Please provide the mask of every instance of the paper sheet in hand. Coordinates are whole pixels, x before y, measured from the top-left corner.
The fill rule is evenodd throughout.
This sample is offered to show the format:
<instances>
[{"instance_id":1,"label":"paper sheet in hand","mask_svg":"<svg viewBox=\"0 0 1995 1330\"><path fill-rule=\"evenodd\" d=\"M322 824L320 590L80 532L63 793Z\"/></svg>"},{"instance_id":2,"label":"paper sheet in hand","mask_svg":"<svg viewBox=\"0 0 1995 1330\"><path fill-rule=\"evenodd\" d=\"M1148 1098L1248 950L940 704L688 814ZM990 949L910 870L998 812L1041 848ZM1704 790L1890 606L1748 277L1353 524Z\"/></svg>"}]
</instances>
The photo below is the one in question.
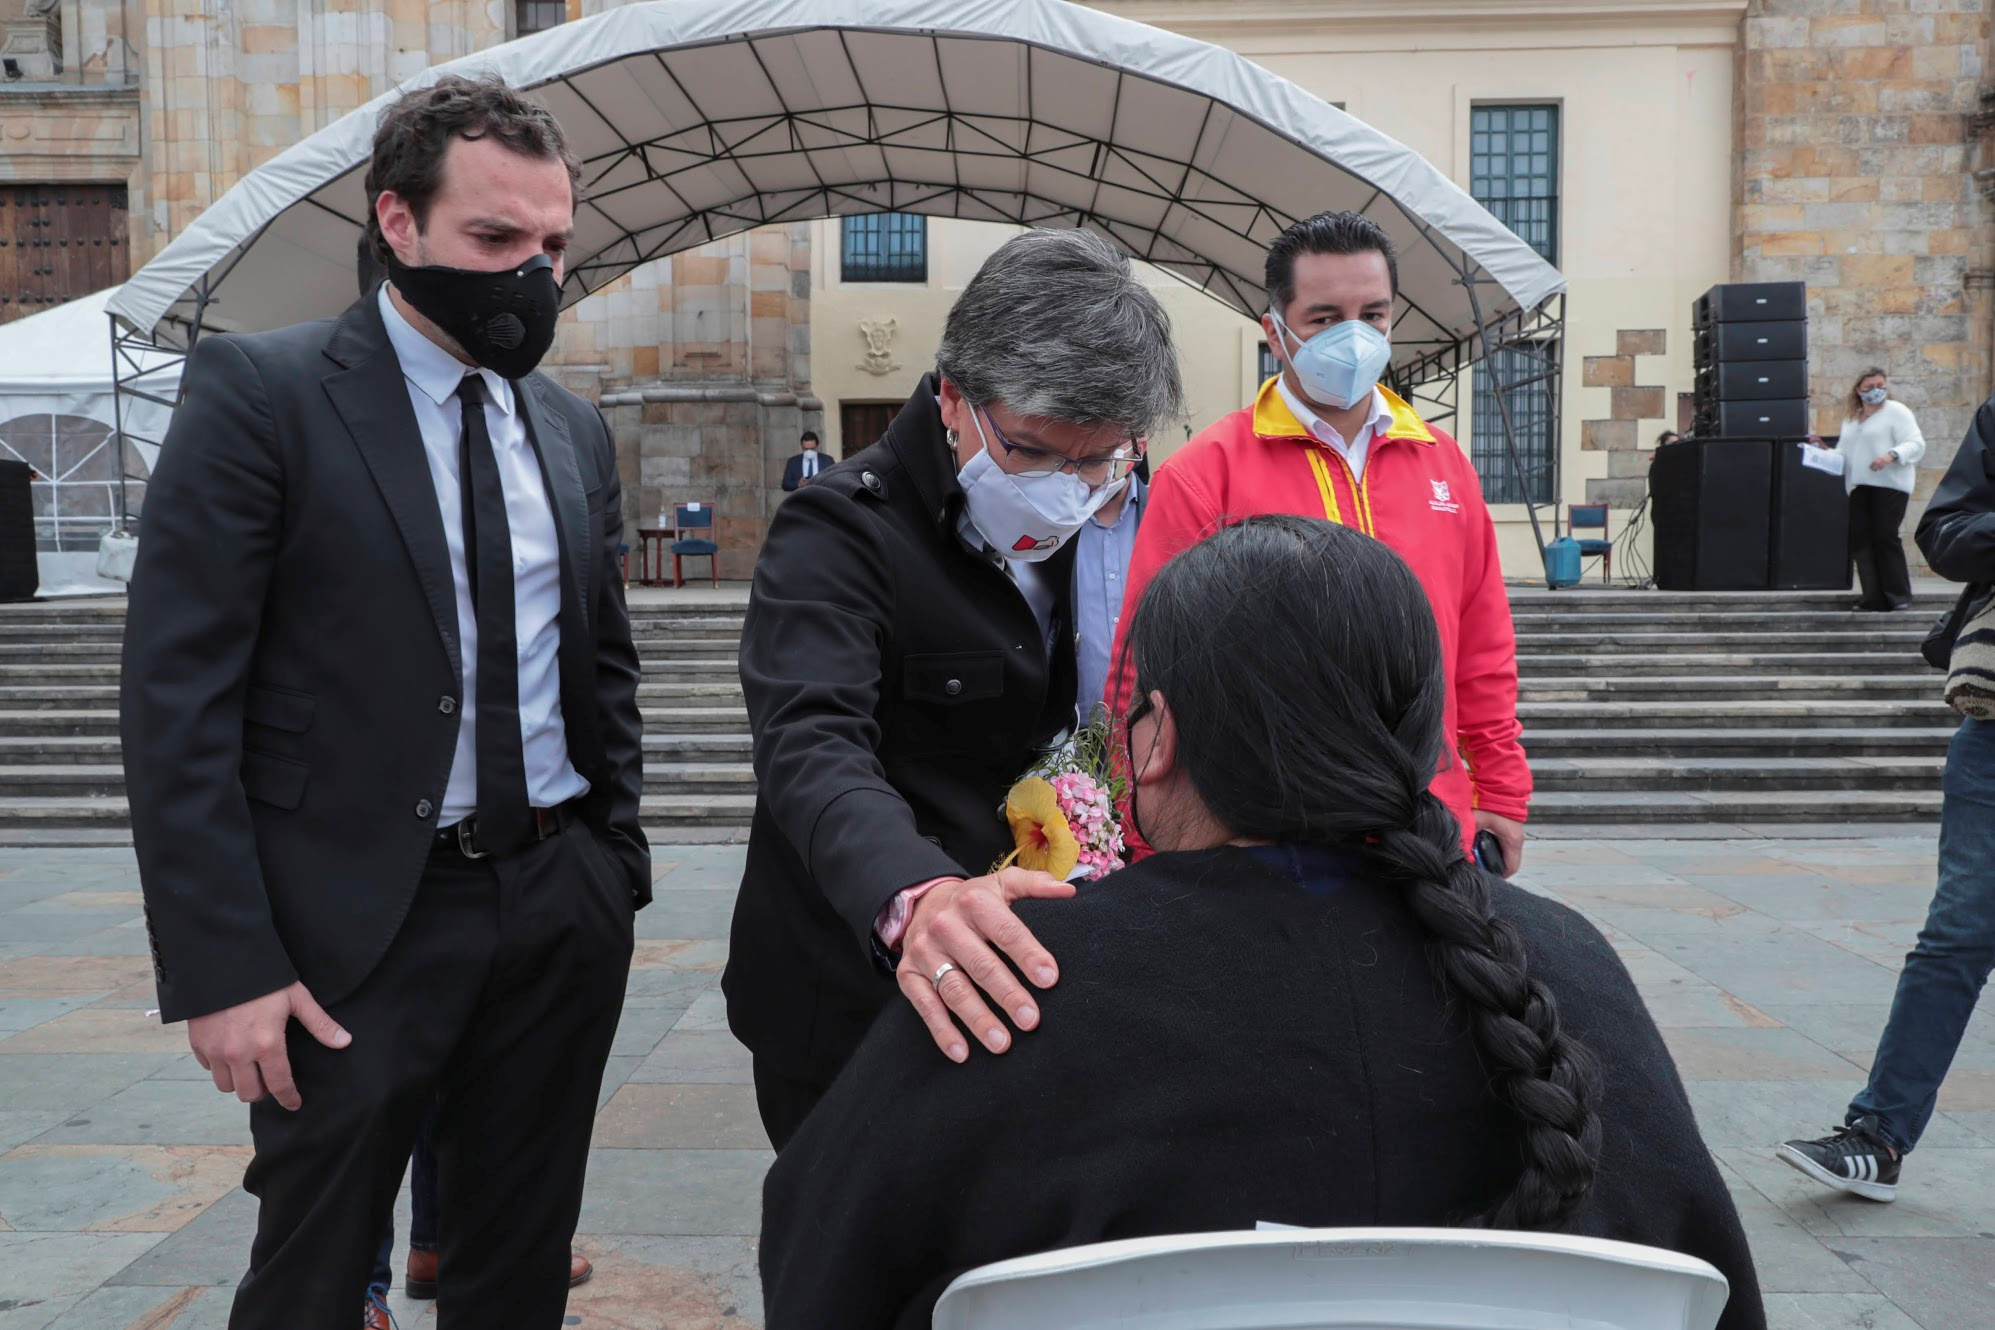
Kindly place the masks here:
<instances>
[{"instance_id":1,"label":"paper sheet in hand","mask_svg":"<svg viewBox=\"0 0 1995 1330\"><path fill-rule=\"evenodd\" d=\"M1841 476L1845 471L1845 457L1837 452L1816 447L1805 442L1798 445L1802 453L1803 465L1831 474Z\"/></svg>"}]
</instances>

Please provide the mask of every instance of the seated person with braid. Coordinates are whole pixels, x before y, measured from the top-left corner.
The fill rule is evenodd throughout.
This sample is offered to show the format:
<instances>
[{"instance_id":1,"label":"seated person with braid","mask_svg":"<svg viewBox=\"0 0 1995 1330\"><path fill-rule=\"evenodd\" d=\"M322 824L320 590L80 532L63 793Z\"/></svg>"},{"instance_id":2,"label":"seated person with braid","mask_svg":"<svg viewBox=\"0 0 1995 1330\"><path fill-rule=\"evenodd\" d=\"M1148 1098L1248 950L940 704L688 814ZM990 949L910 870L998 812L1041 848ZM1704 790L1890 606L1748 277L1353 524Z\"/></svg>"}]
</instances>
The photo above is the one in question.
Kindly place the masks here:
<instances>
[{"instance_id":1,"label":"seated person with braid","mask_svg":"<svg viewBox=\"0 0 1995 1330\"><path fill-rule=\"evenodd\" d=\"M1005 1055L946 1061L911 1005L893 1004L767 1175L761 1257L768 1330L923 1327L950 1279L979 1264L1078 1244L1159 1234L1251 1229L1260 1220L1307 1227L1464 1225L1562 1231L1658 1246L1710 1260L1732 1285L1721 1330L1762 1330L1766 1322L1746 1238L1660 1035L1612 947L1578 913L1486 874L1463 857L1456 819L1428 788L1441 757L1444 684L1436 626L1418 580L1387 546L1323 520L1279 515L1227 528L1172 560L1143 595L1128 640L1138 685L1127 731L1135 820L1157 854L1064 900L1020 902L1018 915L1063 964L1040 1025Z\"/></svg>"}]
</instances>

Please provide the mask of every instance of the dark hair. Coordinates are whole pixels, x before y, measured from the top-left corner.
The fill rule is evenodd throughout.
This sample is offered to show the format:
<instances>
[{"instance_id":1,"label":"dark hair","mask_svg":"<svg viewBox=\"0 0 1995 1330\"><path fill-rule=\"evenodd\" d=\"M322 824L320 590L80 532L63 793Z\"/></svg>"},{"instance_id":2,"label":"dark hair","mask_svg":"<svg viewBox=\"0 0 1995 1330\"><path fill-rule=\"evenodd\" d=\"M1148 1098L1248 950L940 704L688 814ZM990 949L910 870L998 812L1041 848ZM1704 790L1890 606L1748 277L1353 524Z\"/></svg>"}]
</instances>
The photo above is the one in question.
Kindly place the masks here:
<instances>
[{"instance_id":1,"label":"dark hair","mask_svg":"<svg viewBox=\"0 0 1995 1330\"><path fill-rule=\"evenodd\" d=\"M814 442L821 442L819 435L813 430L807 429L802 432L800 437L800 441L807 440Z\"/></svg>"},{"instance_id":2,"label":"dark hair","mask_svg":"<svg viewBox=\"0 0 1995 1330\"><path fill-rule=\"evenodd\" d=\"M1553 994L1532 975L1520 936L1491 906L1491 879L1464 854L1459 823L1428 787L1442 760L1445 684L1438 631L1421 583L1391 549L1357 532L1320 519L1265 515L1228 527L1171 560L1144 593L1127 633L1141 699L1158 690L1173 706L1180 760L1205 807L1236 836L1347 848L1363 855L1374 878L1401 890L1412 917L1432 935L1432 968L1465 1010L1491 1084L1522 1125L1522 1166L1509 1192L1471 1222L1504 1229L1556 1228L1572 1216L1589 1193L1600 1151L1593 1058L1563 1030Z\"/></svg>"},{"instance_id":3,"label":"dark hair","mask_svg":"<svg viewBox=\"0 0 1995 1330\"><path fill-rule=\"evenodd\" d=\"M1673 440L1680 440L1681 436L1679 432L1673 429L1664 429L1657 437L1656 442L1657 446L1663 446Z\"/></svg>"},{"instance_id":4,"label":"dark hair","mask_svg":"<svg viewBox=\"0 0 1995 1330\"><path fill-rule=\"evenodd\" d=\"M1294 296L1294 266L1301 254L1331 254L1346 255L1374 252L1384 255L1394 297L1399 291L1396 247L1387 232L1361 213L1345 211L1324 212L1288 226L1270 245L1265 262L1265 283L1271 308L1282 314Z\"/></svg>"},{"instance_id":5,"label":"dark hair","mask_svg":"<svg viewBox=\"0 0 1995 1330\"><path fill-rule=\"evenodd\" d=\"M362 297L372 294L386 275L386 270L375 252L373 236L364 232L358 242L356 257L356 275L359 292Z\"/></svg>"},{"instance_id":6,"label":"dark hair","mask_svg":"<svg viewBox=\"0 0 1995 1330\"><path fill-rule=\"evenodd\" d=\"M1858 389L1864 381L1872 377L1881 377L1886 379L1888 384L1889 376L1886 369L1874 366L1865 370L1855 381L1848 396L1849 409L1851 417L1860 417L1864 407Z\"/></svg>"},{"instance_id":7,"label":"dark hair","mask_svg":"<svg viewBox=\"0 0 1995 1330\"><path fill-rule=\"evenodd\" d=\"M393 255L380 231L376 209L379 194L391 190L409 203L419 227L426 224L429 208L440 183L445 156L452 139L474 140L491 136L521 156L562 161L568 170L572 190L577 190L581 170L552 114L494 76L477 79L448 74L429 86L410 91L384 110L375 132L372 156L364 184L368 202L366 234L384 265Z\"/></svg>"}]
</instances>

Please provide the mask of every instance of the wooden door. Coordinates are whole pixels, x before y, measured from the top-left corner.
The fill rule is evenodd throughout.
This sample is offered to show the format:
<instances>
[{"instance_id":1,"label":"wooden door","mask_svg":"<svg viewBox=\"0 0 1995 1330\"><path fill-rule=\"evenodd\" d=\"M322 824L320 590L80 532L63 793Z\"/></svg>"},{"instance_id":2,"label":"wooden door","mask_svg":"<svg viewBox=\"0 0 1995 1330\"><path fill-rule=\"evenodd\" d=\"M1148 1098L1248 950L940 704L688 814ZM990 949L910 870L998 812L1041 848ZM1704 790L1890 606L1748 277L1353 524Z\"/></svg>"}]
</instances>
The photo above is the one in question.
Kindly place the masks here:
<instances>
[{"instance_id":1,"label":"wooden door","mask_svg":"<svg viewBox=\"0 0 1995 1330\"><path fill-rule=\"evenodd\" d=\"M130 276L128 193L124 185L88 184L0 185L0 322L17 319L122 282Z\"/></svg>"},{"instance_id":2,"label":"wooden door","mask_svg":"<svg viewBox=\"0 0 1995 1330\"><path fill-rule=\"evenodd\" d=\"M841 402L840 407L840 423L841 427L840 450L841 459L852 455L878 441L884 434L888 426L903 407L903 402L897 400L881 402Z\"/></svg>"}]
</instances>

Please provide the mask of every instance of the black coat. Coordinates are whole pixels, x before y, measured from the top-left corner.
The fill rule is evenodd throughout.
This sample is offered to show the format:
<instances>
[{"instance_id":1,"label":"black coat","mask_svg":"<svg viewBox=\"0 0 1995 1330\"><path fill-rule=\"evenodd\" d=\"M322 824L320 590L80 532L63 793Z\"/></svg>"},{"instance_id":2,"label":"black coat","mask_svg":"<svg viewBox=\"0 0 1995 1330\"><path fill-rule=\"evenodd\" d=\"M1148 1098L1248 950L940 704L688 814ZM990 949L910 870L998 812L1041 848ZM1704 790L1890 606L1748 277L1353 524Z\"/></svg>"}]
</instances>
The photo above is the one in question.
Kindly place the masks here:
<instances>
[{"instance_id":1,"label":"black coat","mask_svg":"<svg viewBox=\"0 0 1995 1330\"><path fill-rule=\"evenodd\" d=\"M321 1005L344 998L373 970L405 917L430 851L457 741L462 677L452 570L441 513L401 368L371 292L340 317L255 335L203 337L185 373L185 390L149 485L123 646L121 724L127 785L163 1019L177 1021L237 1004L303 979ZM635 699L639 673L618 570L621 492L608 430L594 408L537 373L515 384L553 507L562 563L561 704L572 762L591 785L583 815L615 847L639 903L650 898L649 856L639 821L642 727Z\"/></svg>"},{"instance_id":2,"label":"black coat","mask_svg":"<svg viewBox=\"0 0 1995 1330\"><path fill-rule=\"evenodd\" d=\"M925 1328L934 1302L954 1275L987 1262L1079 1244L1161 1234L1250 1229L1260 1220L1304 1226L1439 1226L1488 1206L1515 1176L1516 1122L1493 1098L1458 1005L1445 1001L1427 965L1427 937L1394 894L1361 878L1320 899L1244 850L1157 855L1062 902L1025 901L1018 912L1061 963L1061 983L1041 996L1043 1024L999 1057L974 1049L962 1067L943 1059L910 1006L894 1004L770 1169L760 1255L768 1330ZM1765 1322L1750 1253L1726 1186L1700 1137L1668 1050L1619 959L1599 933L1571 909L1499 882L1494 895L1566 1019L1602 1062L1604 1145L1595 1187L1573 1230L1688 1253L1715 1264L1733 1289L1720 1330L1762 1330Z\"/></svg>"},{"instance_id":3,"label":"black coat","mask_svg":"<svg viewBox=\"0 0 1995 1330\"><path fill-rule=\"evenodd\" d=\"M1949 580L1974 584L1995 583L1995 451L1989 447L1995 440L1995 398L1979 407L1953 461L1916 527L1916 541L1934 571Z\"/></svg>"},{"instance_id":4,"label":"black coat","mask_svg":"<svg viewBox=\"0 0 1995 1330\"><path fill-rule=\"evenodd\" d=\"M1012 847L999 807L1008 788L1071 720L1076 684L1071 613L1072 542L1037 568L1057 594L1050 650L1025 596L1000 564L970 551L956 532L962 499L930 377L925 379L882 438L801 489L777 510L756 569L740 657L759 791L723 983L731 1029L755 1054L794 1081L827 1086L896 987L871 940L875 916L899 889L940 876L982 875Z\"/></svg>"}]
</instances>

